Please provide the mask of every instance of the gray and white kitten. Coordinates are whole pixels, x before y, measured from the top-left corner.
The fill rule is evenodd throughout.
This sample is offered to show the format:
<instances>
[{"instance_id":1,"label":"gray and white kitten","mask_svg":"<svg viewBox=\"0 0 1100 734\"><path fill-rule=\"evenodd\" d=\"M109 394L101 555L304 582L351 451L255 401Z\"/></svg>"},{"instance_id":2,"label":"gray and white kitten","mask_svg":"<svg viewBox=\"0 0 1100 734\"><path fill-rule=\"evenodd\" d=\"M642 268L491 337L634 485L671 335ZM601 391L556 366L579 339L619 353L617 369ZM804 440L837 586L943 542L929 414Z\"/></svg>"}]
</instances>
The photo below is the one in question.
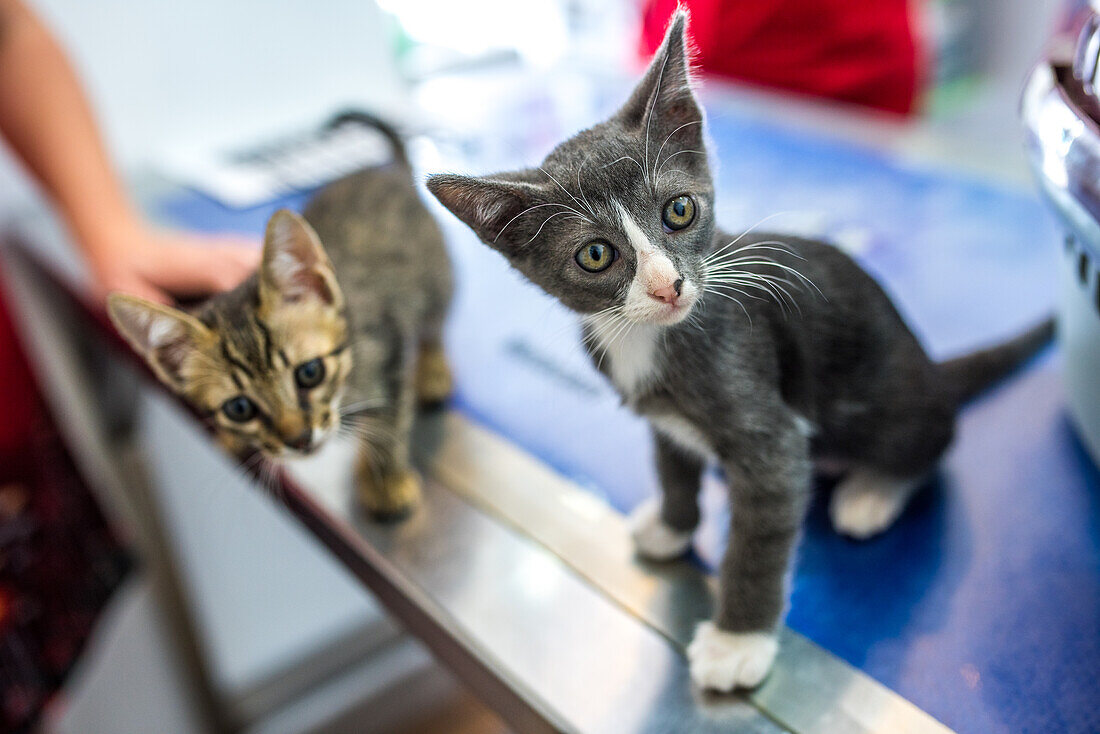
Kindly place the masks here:
<instances>
[{"instance_id":1,"label":"gray and white kitten","mask_svg":"<svg viewBox=\"0 0 1100 734\"><path fill-rule=\"evenodd\" d=\"M341 425L359 438L358 493L364 507L378 518L402 517L417 503L420 480L409 464L409 439L417 403L438 403L450 393L451 379L442 346L442 326L453 291L451 267L438 226L418 196L400 137L380 120L360 115L390 138L397 159L392 165L364 170L330 184L312 198L301 217L283 209L268 222L260 268L237 288L209 299L189 313L126 295L112 293L107 305L113 323L159 377L205 417L224 446L237 455L256 450L274 458L312 453Z\"/></svg>"},{"instance_id":2,"label":"gray and white kitten","mask_svg":"<svg viewBox=\"0 0 1100 734\"><path fill-rule=\"evenodd\" d=\"M899 516L912 492L931 474L951 440L959 403L1018 365L1051 337L1050 322L1003 346L941 364L931 361L881 288L845 254L824 243L775 234L744 233L736 237L717 229L701 109L692 93L685 43L686 14L678 12L642 81L616 115L562 143L536 168L479 177L435 175L427 186L438 199L524 275L581 316L588 352L631 408L648 419L653 429L662 498L642 506L633 516L636 551L649 558L670 559L686 552L699 519L697 496L705 464L716 461L725 472L733 505L729 543L719 570L721 590L713 620L700 625L688 650L692 677L702 687L724 690L757 685L767 674L777 652L776 632L786 604L786 577L807 504L815 462L827 460L846 469L831 501L830 513L837 531L862 539L884 530Z\"/></svg>"}]
</instances>

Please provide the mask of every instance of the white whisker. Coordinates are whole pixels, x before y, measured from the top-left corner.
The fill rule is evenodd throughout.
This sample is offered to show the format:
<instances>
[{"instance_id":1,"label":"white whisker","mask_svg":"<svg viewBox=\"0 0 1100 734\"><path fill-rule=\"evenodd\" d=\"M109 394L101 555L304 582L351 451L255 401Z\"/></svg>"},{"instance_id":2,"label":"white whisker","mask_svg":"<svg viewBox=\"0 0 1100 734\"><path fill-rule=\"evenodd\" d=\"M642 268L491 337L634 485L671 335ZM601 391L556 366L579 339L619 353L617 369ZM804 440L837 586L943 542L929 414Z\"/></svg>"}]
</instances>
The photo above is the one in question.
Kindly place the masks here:
<instances>
[{"instance_id":1,"label":"white whisker","mask_svg":"<svg viewBox=\"0 0 1100 734\"><path fill-rule=\"evenodd\" d=\"M737 275L725 275L714 278L708 277L708 284L713 283L717 287L730 287L734 285L756 289L765 292L773 298L785 314L787 300L802 315L801 308L792 294L780 285L777 281L793 286L797 285L780 278L740 270ZM796 286L802 288L801 283Z\"/></svg>"},{"instance_id":2,"label":"white whisker","mask_svg":"<svg viewBox=\"0 0 1100 734\"><path fill-rule=\"evenodd\" d=\"M704 262L713 263L722 263L727 261L740 253L747 252L754 250L768 250L782 252L805 262L805 258L779 241L764 241L743 246L730 252L724 253L720 250L713 253L704 258Z\"/></svg>"},{"instance_id":3,"label":"white whisker","mask_svg":"<svg viewBox=\"0 0 1100 734\"><path fill-rule=\"evenodd\" d=\"M732 301L740 307L745 314L750 326L750 332L753 326L751 317L747 309L741 301L734 297L720 291L708 288L705 292L712 292L716 295Z\"/></svg>"},{"instance_id":4,"label":"white whisker","mask_svg":"<svg viewBox=\"0 0 1100 734\"><path fill-rule=\"evenodd\" d=\"M340 406L339 413L342 416L346 416L361 410L385 406L388 401L382 397L373 399L360 401L344 406Z\"/></svg>"},{"instance_id":5,"label":"white whisker","mask_svg":"<svg viewBox=\"0 0 1100 734\"><path fill-rule=\"evenodd\" d=\"M667 136L659 149L655 158L655 162L660 163L660 156L665 146L671 138L674 135L682 129L691 125L702 124L702 120L694 120L682 124L676 128ZM660 166L658 166L658 173L660 169Z\"/></svg>"},{"instance_id":6,"label":"white whisker","mask_svg":"<svg viewBox=\"0 0 1100 734\"><path fill-rule=\"evenodd\" d=\"M645 168L644 175L647 182L652 188L653 184L649 172L649 146L650 132L653 114L658 101L663 80L663 74L667 65L668 55L666 52L658 78L656 87L647 114L646 130L645 149Z\"/></svg>"},{"instance_id":7,"label":"white whisker","mask_svg":"<svg viewBox=\"0 0 1100 734\"><path fill-rule=\"evenodd\" d=\"M625 155L601 167L602 168L606 168L611 166L624 160L628 160L634 163L638 167L640 172L645 176L645 172L641 164L634 158L628 155Z\"/></svg>"},{"instance_id":8,"label":"white whisker","mask_svg":"<svg viewBox=\"0 0 1100 734\"><path fill-rule=\"evenodd\" d=\"M583 205L560 181L544 169L540 167L539 170L546 175L568 196L579 206L583 206ZM577 214L587 219L589 218L580 212L581 211L574 210Z\"/></svg>"},{"instance_id":9,"label":"white whisker","mask_svg":"<svg viewBox=\"0 0 1100 734\"><path fill-rule=\"evenodd\" d=\"M493 241L496 242L503 233L511 224L522 216L536 209L551 206L557 206L566 208L579 214L579 212L576 212L566 205L555 202L545 203L532 206L522 211L516 215L505 224L497 234Z\"/></svg>"},{"instance_id":10,"label":"white whisker","mask_svg":"<svg viewBox=\"0 0 1100 734\"><path fill-rule=\"evenodd\" d=\"M535 240L549 221L554 218L560 215L569 214L569 212L563 211L552 214L544 220L534 235L529 240L524 243L524 247ZM575 214L570 216L576 216Z\"/></svg>"},{"instance_id":11,"label":"white whisker","mask_svg":"<svg viewBox=\"0 0 1100 734\"><path fill-rule=\"evenodd\" d=\"M595 216L595 211L588 201L584 191L582 180L582 176L584 168L591 158L595 151L588 153L577 172L577 178L578 190L582 200L588 212L594 216Z\"/></svg>"},{"instance_id":12,"label":"white whisker","mask_svg":"<svg viewBox=\"0 0 1100 734\"><path fill-rule=\"evenodd\" d=\"M768 259L761 260L743 260L738 263L742 265L757 265L767 267L775 267L790 273L809 285L821 295L826 301L828 300L823 293L812 280L793 267Z\"/></svg>"},{"instance_id":13,"label":"white whisker","mask_svg":"<svg viewBox=\"0 0 1100 734\"><path fill-rule=\"evenodd\" d=\"M663 163L659 166L655 172L655 179L659 181L660 173L660 168L662 167L675 157L684 154L693 154L706 155L705 151L697 150L692 150L684 149L676 152L667 157Z\"/></svg>"},{"instance_id":14,"label":"white whisker","mask_svg":"<svg viewBox=\"0 0 1100 734\"><path fill-rule=\"evenodd\" d=\"M786 211L777 212L763 218L745 230L732 241L722 248L723 249L734 245L743 238L752 232L758 227L768 221L777 217L795 213L795 210L788 210Z\"/></svg>"}]
</instances>

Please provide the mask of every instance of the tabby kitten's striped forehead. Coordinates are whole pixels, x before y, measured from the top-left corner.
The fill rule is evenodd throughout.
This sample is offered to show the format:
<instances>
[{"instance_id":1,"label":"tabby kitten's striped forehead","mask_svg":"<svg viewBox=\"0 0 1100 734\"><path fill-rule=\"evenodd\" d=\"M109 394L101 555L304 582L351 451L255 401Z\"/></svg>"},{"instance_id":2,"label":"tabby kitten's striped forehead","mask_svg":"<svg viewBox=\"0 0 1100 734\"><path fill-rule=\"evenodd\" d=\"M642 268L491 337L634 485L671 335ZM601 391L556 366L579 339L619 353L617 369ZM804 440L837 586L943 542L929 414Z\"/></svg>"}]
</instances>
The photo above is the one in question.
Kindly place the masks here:
<instances>
[{"instance_id":1,"label":"tabby kitten's striped forehead","mask_svg":"<svg viewBox=\"0 0 1100 734\"><path fill-rule=\"evenodd\" d=\"M318 446L339 421L339 400L352 363L343 299L330 263L314 232L302 218L281 210L269 222L260 270L236 289L208 300L194 315L116 293L109 301L109 312L117 328L145 358L159 378L187 399L200 412L208 417L222 442L235 453L251 448L275 456L309 453Z\"/></svg>"}]
</instances>

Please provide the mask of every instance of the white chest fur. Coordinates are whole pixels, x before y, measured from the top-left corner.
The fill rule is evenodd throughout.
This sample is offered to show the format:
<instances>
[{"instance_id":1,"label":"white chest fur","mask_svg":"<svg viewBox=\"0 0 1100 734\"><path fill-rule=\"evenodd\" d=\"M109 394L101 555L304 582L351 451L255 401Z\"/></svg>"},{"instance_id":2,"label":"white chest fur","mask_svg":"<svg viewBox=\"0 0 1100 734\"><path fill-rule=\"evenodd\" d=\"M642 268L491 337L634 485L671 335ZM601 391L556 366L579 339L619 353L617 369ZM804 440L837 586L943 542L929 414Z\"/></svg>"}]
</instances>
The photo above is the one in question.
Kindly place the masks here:
<instances>
[{"instance_id":1,"label":"white chest fur","mask_svg":"<svg viewBox=\"0 0 1100 734\"><path fill-rule=\"evenodd\" d=\"M658 342L661 336L660 327L641 325L623 328L621 322L591 319L587 322L592 331L598 359L603 359L615 386L628 401L659 378L661 369ZM670 412L647 416L652 425L670 440L685 450L708 459L713 453L709 443L696 426L679 415Z\"/></svg>"},{"instance_id":2,"label":"white chest fur","mask_svg":"<svg viewBox=\"0 0 1100 734\"><path fill-rule=\"evenodd\" d=\"M628 399L657 379L660 369L658 362L657 341L660 335L659 327L642 324L623 325L619 320L590 319L587 323L592 330L598 360L602 359L616 388Z\"/></svg>"},{"instance_id":3,"label":"white chest fur","mask_svg":"<svg viewBox=\"0 0 1100 734\"><path fill-rule=\"evenodd\" d=\"M692 423L686 419L676 414L659 414L648 417L651 424L664 436L683 450L705 459L713 458L714 452L709 442L700 430Z\"/></svg>"}]
</instances>

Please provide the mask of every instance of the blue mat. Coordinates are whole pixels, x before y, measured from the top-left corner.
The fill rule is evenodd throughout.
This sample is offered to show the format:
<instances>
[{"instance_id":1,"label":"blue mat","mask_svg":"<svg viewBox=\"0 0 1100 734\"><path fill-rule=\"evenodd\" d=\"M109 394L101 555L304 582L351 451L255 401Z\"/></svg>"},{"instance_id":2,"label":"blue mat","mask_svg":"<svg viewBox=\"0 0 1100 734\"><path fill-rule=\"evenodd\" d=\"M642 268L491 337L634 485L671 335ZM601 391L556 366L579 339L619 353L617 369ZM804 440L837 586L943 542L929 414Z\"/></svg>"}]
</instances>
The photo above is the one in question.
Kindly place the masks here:
<instances>
[{"instance_id":1,"label":"blue mat","mask_svg":"<svg viewBox=\"0 0 1100 734\"><path fill-rule=\"evenodd\" d=\"M966 410L941 478L885 536L862 545L839 538L829 527L822 501L813 508L797 563L789 625L896 691L952 728L977 734L1005 731L1100 731L1100 478L1065 421L1057 358L1050 355ZM901 309L935 355L944 356L986 343L1026 326L1054 307L1060 232L1036 196L964 178L913 169L866 149L735 117L717 115L710 126L719 154L719 212L724 228L736 231L777 212L792 212L768 222L767 228L812 231L855 247L858 259L893 293ZM624 512L656 490L647 427L621 407L616 395L590 365L579 344L575 318L520 278L441 208L432 204L447 233L460 284L447 338L457 377L457 408L510 438ZM206 230L230 229L258 233L276 204L238 213L195 194L164 201L161 213L171 221ZM723 547L726 510L713 476L703 497L709 513L698 538L701 559L713 565ZM277 204L300 207L301 196Z\"/></svg>"}]
</instances>

